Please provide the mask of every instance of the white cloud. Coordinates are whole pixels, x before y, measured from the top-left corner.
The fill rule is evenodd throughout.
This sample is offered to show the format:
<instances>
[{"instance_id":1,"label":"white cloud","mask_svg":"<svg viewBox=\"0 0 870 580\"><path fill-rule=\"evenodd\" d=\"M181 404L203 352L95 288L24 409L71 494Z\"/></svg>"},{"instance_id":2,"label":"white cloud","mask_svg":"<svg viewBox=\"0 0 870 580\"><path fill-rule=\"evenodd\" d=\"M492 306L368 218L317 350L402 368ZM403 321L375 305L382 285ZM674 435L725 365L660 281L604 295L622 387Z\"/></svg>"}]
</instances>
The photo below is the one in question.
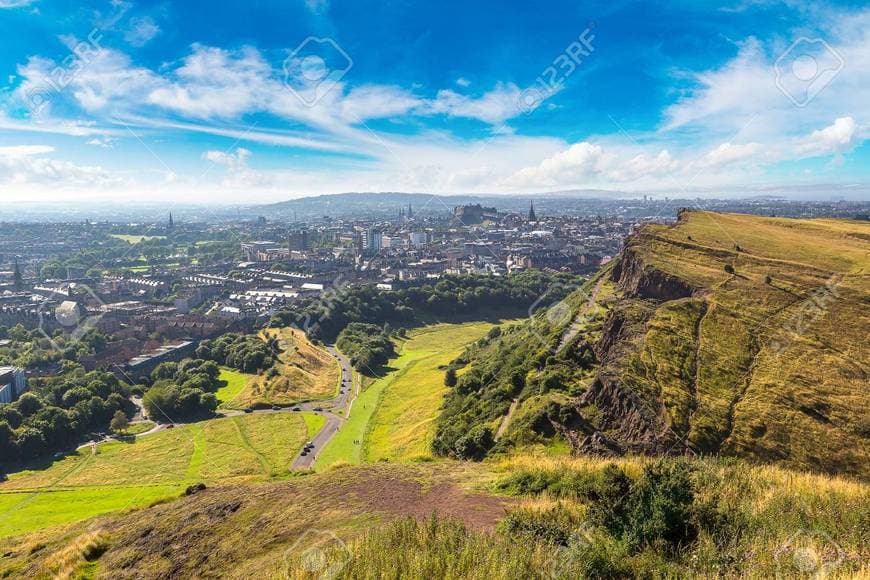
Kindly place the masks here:
<instances>
[{"instance_id":1,"label":"white cloud","mask_svg":"<svg viewBox=\"0 0 870 580\"><path fill-rule=\"evenodd\" d=\"M124 37L127 42L135 47L139 47L143 46L153 39L161 32L160 28L151 17L146 16L144 17L135 17L130 20L130 28L125 32Z\"/></svg>"},{"instance_id":2,"label":"white cloud","mask_svg":"<svg viewBox=\"0 0 870 580\"><path fill-rule=\"evenodd\" d=\"M469 87L471 85L471 81L462 77L458 78L455 82L458 86L465 88Z\"/></svg>"},{"instance_id":3,"label":"white cloud","mask_svg":"<svg viewBox=\"0 0 870 580\"><path fill-rule=\"evenodd\" d=\"M725 142L708 152L700 161L698 165L705 168L720 168L735 163L749 159L757 158L762 149L761 144L753 142L740 144Z\"/></svg>"},{"instance_id":4,"label":"white cloud","mask_svg":"<svg viewBox=\"0 0 870 580\"><path fill-rule=\"evenodd\" d=\"M775 85L771 66L759 41L751 37L740 48L736 57L718 69L690 74L696 84L690 93L665 110L665 131L688 125L705 124L715 124L722 121L726 122L728 131L737 128L770 103L784 98Z\"/></svg>"},{"instance_id":5,"label":"white cloud","mask_svg":"<svg viewBox=\"0 0 870 580\"><path fill-rule=\"evenodd\" d=\"M37 186L46 186L60 190L69 190L70 188L116 186L124 181L98 166L78 165L67 161L48 158L40 156L54 151L54 147L37 145L0 147L0 184L17 188Z\"/></svg>"},{"instance_id":6,"label":"white cloud","mask_svg":"<svg viewBox=\"0 0 870 580\"><path fill-rule=\"evenodd\" d=\"M14 158L32 155L44 154L53 152L55 148L51 146L37 145L21 145L17 146L4 146L0 147L0 157L7 157Z\"/></svg>"},{"instance_id":7,"label":"white cloud","mask_svg":"<svg viewBox=\"0 0 870 580\"><path fill-rule=\"evenodd\" d=\"M519 188L530 187L551 187L569 184L576 185L595 177L603 171L603 165L606 160L601 146L584 141L572 145L567 149L541 161L537 166L533 166L522 169L509 178L508 183Z\"/></svg>"},{"instance_id":8,"label":"white cloud","mask_svg":"<svg viewBox=\"0 0 870 580\"><path fill-rule=\"evenodd\" d=\"M835 120L833 124L822 129L814 131L808 136L800 140L797 146L797 152L799 156L804 157L820 156L845 153L852 149L859 141L857 124L852 117L842 117Z\"/></svg>"},{"instance_id":9,"label":"white cloud","mask_svg":"<svg viewBox=\"0 0 870 580\"><path fill-rule=\"evenodd\" d=\"M393 117L404 115L424 103L421 99L398 87L384 86L364 86L351 90L340 102L342 120L352 124L357 123L362 120Z\"/></svg>"},{"instance_id":10,"label":"white cloud","mask_svg":"<svg viewBox=\"0 0 870 580\"><path fill-rule=\"evenodd\" d=\"M96 137L85 142L88 145L90 145L108 149L113 148L115 140L114 138L103 136L99 136L101 137Z\"/></svg>"},{"instance_id":11,"label":"white cloud","mask_svg":"<svg viewBox=\"0 0 870 580\"><path fill-rule=\"evenodd\" d=\"M35 3L38 0L0 0L0 9L8 9L28 6Z\"/></svg>"},{"instance_id":12,"label":"white cloud","mask_svg":"<svg viewBox=\"0 0 870 580\"><path fill-rule=\"evenodd\" d=\"M263 187L271 184L271 179L268 175L248 168L247 161L252 154L249 150L240 147L231 152L212 150L205 152L202 157L206 160L218 165L226 166L227 174L222 183L224 187L240 189Z\"/></svg>"},{"instance_id":13,"label":"white cloud","mask_svg":"<svg viewBox=\"0 0 870 580\"><path fill-rule=\"evenodd\" d=\"M427 110L439 114L445 114L452 117L472 118L496 125L519 115L522 111L521 101L522 91L518 86L512 83L498 83L495 88L476 98L461 94L449 89L445 89L438 92L435 99L427 104Z\"/></svg>"}]
</instances>

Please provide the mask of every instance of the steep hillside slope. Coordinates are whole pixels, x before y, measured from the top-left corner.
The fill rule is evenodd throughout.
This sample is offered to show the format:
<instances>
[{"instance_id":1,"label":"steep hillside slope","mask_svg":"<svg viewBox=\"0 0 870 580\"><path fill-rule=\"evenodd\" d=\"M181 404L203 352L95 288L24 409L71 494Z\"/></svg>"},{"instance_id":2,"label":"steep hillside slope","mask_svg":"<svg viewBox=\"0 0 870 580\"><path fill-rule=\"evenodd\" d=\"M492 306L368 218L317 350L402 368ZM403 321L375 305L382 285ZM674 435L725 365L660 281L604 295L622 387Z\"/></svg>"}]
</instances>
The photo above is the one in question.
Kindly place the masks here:
<instances>
[{"instance_id":1,"label":"steep hillside slope","mask_svg":"<svg viewBox=\"0 0 870 580\"><path fill-rule=\"evenodd\" d=\"M539 434L562 433L576 452L675 454L693 453L730 455L784 463L793 467L869 477L870 395L868 388L870 345L866 339L870 312L870 223L839 220L791 220L744 215L683 211L676 225L649 225L627 240L623 253L596 283L614 293L614 299L592 316L578 312L593 288L591 283L567 302L585 327L566 349L559 346L570 331L564 322L547 325L546 315L531 320L525 329L467 357L469 373L479 373L499 360L498 373L472 386L475 400L499 400L499 414L510 396L528 400L554 390L566 394L568 401L549 395L549 407L535 417ZM542 337L550 351L535 350L521 362L511 363L531 337ZM577 358L591 345L597 360L593 381L588 380ZM544 388L528 388L556 370L561 378ZM451 408L448 404L440 424L448 425Z\"/></svg>"}]
</instances>

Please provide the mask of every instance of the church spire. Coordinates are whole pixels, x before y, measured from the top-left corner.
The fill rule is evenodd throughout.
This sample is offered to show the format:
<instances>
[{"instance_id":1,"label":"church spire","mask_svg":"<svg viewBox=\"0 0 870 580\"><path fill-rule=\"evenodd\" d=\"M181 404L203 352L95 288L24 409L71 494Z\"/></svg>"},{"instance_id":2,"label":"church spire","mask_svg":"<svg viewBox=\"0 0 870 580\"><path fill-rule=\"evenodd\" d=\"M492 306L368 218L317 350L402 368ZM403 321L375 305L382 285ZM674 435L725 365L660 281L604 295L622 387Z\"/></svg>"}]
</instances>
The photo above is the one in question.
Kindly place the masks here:
<instances>
[{"instance_id":1,"label":"church spire","mask_svg":"<svg viewBox=\"0 0 870 580\"><path fill-rule=\"evenodd\" d=\"M537 218L535 212L533 202L530 202L530 207L528 215L528 221L532 222L536 222Z\"/></svg>"},{"instance_id":2,"label":"church spire","mask_svg":"<svg viewBox=\"0 0 870 580\"><path fill-rule=\"evenodd\" d=\"M15 290L20 291L23 287L23 278L18 260L16 256L14 263L14 272L13 276L14 286Z\"/></svg>"}]
</instances>

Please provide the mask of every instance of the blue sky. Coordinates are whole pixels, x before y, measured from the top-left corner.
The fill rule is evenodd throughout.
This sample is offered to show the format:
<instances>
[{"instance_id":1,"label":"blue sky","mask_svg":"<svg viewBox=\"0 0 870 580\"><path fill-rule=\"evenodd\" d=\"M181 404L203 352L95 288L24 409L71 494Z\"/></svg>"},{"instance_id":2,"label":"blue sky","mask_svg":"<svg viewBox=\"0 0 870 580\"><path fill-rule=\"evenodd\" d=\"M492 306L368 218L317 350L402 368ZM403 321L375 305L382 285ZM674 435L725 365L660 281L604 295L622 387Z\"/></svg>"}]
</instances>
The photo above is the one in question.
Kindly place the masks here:
<instances>
[{"instance_id":1,"label":"blue sky","mask_svg":"<svg viewBox=\"0 0 870 580\"><path fill-rule=\"evenodd\" d=\"M342 191L527 193L590 188L673 195L740 195L773 187L859 197L867 195L870 115L870 10L859 3L725 2L459 2L283 0L152 2L84 0L74 4L52 0L0 0L0 83L0 198L12 201L93 199L263 201Z\"/></svg>"}]
</instances>

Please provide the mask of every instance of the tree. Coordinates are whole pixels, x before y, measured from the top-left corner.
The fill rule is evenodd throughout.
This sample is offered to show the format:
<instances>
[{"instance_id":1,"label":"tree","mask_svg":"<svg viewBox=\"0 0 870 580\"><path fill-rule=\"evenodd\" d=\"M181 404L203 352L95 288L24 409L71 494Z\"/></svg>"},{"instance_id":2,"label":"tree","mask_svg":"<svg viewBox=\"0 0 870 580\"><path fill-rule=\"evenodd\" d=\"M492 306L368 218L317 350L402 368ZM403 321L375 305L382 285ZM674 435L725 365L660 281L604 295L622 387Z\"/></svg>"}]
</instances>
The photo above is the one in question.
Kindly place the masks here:
<instances>
[{"instance_id":1,"label":"tree","mask_svg":"<svg viewBox=\"0 0 870 580\"><path fill-rule=\"evenodd\" d=\"M129 421L126 415L123 411L119 410L114 413L110 423L110 427L112 430L117 432L124 431L129 427Z\"/></svg>"},{"instance_id":2,"label":"tree","mask_svg":"<svg viewBox=\"0 0 870 580\"><path fill-rule=\"evenodd\" d=\"M457 379L456 368L451 367L446 370L444 381L445 386L449 387L453 387L457 384Z\"/></svg>"},{"instance_id":3,"label":"tree","mask_svg":"<svg viewBox=\"0 0 870 580\"><path fill-rule=\"evenodd\" d=\"M19 399L17 403L17 407L20 414L25 417L35 414L43 405L41 400L34 393L24 393Z\"/></svg>"}]
</instances>

